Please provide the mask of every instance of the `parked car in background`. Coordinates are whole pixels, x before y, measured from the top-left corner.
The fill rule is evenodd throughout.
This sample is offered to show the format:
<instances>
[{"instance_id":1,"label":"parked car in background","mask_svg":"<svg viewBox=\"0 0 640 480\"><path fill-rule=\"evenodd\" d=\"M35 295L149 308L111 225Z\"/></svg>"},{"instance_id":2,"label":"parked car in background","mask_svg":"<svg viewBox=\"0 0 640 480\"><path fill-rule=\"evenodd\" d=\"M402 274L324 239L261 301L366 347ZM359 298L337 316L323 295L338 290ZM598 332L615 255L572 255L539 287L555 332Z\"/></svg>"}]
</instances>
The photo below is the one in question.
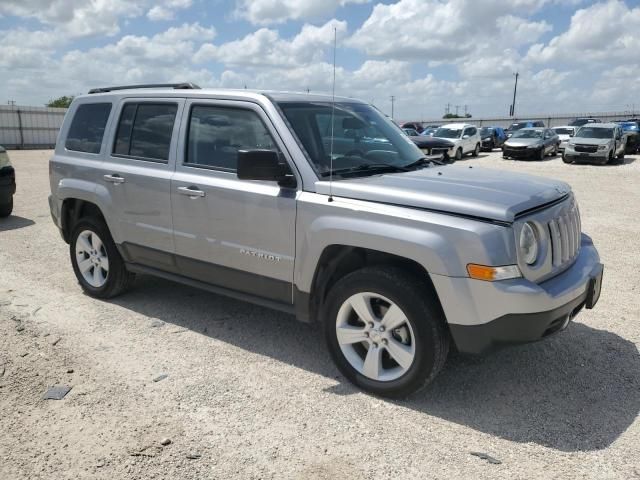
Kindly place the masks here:
<instances>
[{"instance_id":1,"label":"parked car in background","mask_svg":"<svg viewBox=\"0 0 640 480\"><path fill-rule=\"evenodd\" d=\"M504 130L500 127L484 127L480 128L481 143L481 149L485 151L491 151L495 148L501 148L507 138Z\"/></svg>"},{"instance_id":2,"label":"parked car in background","mask_svg":"<svg viewBox=\"0 0 640 480\"><path fill-rule=\"evenodd\" d=\"M558 126L552 128L558 136L560 140L559 149L563 153L568 142L571 137L573 137L578 127L572 126Z\"/></svg>"},{"instance_id":3,"label":"parked car in background","mask_svg":"<svg viewBox=\"0 0 640 480\"><path fill-rule=\"evenodd\" d=\"M421 122L405 122L400 125L401 128L410 128L416 130L420 135L424 129Z\"/></svg>"},{"instance_id":4,"label":"parked car in background","mask_svg":"<svg viewBox=\"0 0 640 480\"><path fill-rule=\"evenodd\" d=\"M626 143L625 152L628 154L634 154L640 150L640 123L636 121L624 121L619 123L622 129L623 133L626 137Z\"/></svg>"},{"instance_id":5,"label":"parked car in background","mask_svg":"<svg viewBox=\"0 0 640 480\"><path fill-rule=\"evenodd\" d=\"M569 123L570 126L579 127L592 123L599 123L603 122L599 119L588 117L590 118L577 118L573 120L573 121Z\"/></svg>"},{"instance_id":6,"label":"parked car in background","mask_svg":"<svg viewBox=\"0 0 640 480\"><path fill-rule=\"evenodd\" d=\"M612 163L617 159L624 160L626 146L625 137L620 126L614 123L591 123L579 128L573 138L570 139L563 155L563 159L564 163L583 162L603 164Z\"/></svg>"},{"instance_id":7,"label":"parked car in background","mask_svg":"<svg viewBox=\"0 0 640 480\"><path fill-rule=\"evenodd\" d=\"M450 159L459 160L465 155L470 154L475 157L478 157L481 147L481 139L479 129L474 125L459 123L453 123L444 125L436 130L433 135L433 138L438 138L450 141L454 144L453 150L449 154Z\"/></svg>"},{"instance_id":8,"label":"parked car in background","mask_svg":"<svg viewBox=\"0 0 640 480\"><path fill-rule=\"evenodd\" d=\"M432 136L439 127L431 127L427 126L429 127L425 127L423 131L422 130L421 135L426 136Z\"/></svg>"},{"instance_id":9,"label":"parked car in background","mask_svg":"<svg viewBox=\"0 0 640 480\"><path fill-rule=\"evenodd\" d=\"M526 159L533 159L542 160L549 154L555 156L558 152L560 140L558 136L552 129L540 128L525 128L516 131L512 137L506 141L503 147L503 158Z\"/></svg>"},{"instance_id":10,"label":"parked car in background","mask_svg":"<svg viewBox=\"0 0 640 480\"><path fill-rule=\"evenodd\" d=\"M410 138L417 147L427 156L439 156L446 162L451 161L451 157L455 155L454 142L447 140L433 137L426 135L409 135ZM415 131L412 129L402 129L404 130Z\"/></svg>"},{"instance_id":11,"label":"parked car in background","mask_svg":"<svg viewBox=\"0 0 640 480\"><path fill-rule=\"evenodd\" d=\"M524 128L533 128L531 127L545 128L544 122L540 120L527 120L525 121L520 121L512 123L505 131L507 138L510 138L515 132Z\"/></svg>"},{"instance_id":12,"label":"parked car in background","mask_svg":"<svg viewBox=\"0 0 640 480\"><path fill-rule=\"evenodd\" d=\"M444 366L451 346L462 353L480 353L498 346L541 340L563 331L583 308L593 309L600 295L604 268L591 238L581 233L579 208L571 188L564 182L491 169L439 165L429 160L392 122L371 105L349 98L280 92L204 89L186 83L153 90L133 86L96 89L75 98L64 118L49 168L51 217L68 247L70 264L84 293L103 300L126 292L136 273L153 275L292 314L302 321L322 325L327 348L341 373L360 388L378 395L404 397L432 381ZM153 295L153 286L146 285L144 295ZM461 124L450 131L476 128ZM235 375L245 375L240 364Z\"/></svg>"},{"instance_id":13,"label":"parked car in background","mask_svg":"<svg viewBox=\"0 0 640 480\"><path fill-rule=\"evenodd\" d=\"M13 207L13 196L16 190L15 172L8 155L4 147L0 146L0 217L7 217L12 213Z\"/></svg>"},{"instance_id":14,"label":"parked car in background","mask_svg":"<svg viewBox=\"0 0 640 480\"><path fill-rule=\"evenodd\" d=\"M411 128L402 128L403 131L407 136L412 137L418 136L420 135L415 129Z\"/></svg>"}]
</instances>

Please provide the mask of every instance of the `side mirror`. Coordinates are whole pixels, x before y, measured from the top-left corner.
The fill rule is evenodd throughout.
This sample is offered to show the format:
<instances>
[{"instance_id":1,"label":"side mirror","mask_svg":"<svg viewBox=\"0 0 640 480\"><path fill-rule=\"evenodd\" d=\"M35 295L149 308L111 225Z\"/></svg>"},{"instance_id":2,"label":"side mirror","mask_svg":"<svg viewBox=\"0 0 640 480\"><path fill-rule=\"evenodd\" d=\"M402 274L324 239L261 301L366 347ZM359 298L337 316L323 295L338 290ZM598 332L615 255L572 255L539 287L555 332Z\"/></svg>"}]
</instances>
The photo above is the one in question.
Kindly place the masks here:
<instances>
[{"instance_id":1,"label":"side mirror","mask_svg":"<svg viewBox=\"0 0 640 480\"><path fill-rule=\"evenodd\" d=\"M574 133L570 133L569 136L570 137L574 137Z\"/></svg>"},{"instance_id":2,"label":"side mirror","mask_svg":"<svg viewBox=\"0 0 640 480\"><path fill-rule=\"evenodd\" d=\"M237 175L240 180L252 180L275 181L282 187L295 187L296 183L295 178L288 165L282 160L278 152L271 150L238 150L237 167Z\"/></svg>"},{"instance_id":3,"label":"side mirror","mask_svg":"<svg viewBox=\"0 0 640 480\"><path fill-rule=\"evenodd\" d=\"M461 138L466 139L470 138L470 135L462 135L464 136Z\"/></svg>"}]
</instances>

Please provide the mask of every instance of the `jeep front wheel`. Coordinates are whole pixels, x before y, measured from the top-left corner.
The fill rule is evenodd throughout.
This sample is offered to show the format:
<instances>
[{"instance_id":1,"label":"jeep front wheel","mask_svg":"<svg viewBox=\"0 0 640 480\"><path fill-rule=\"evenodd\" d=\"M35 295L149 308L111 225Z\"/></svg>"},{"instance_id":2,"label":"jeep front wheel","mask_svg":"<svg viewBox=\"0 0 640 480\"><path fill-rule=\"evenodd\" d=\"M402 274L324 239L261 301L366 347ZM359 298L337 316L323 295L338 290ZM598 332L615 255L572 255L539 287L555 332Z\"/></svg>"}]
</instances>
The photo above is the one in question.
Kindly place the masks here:
<instances>
[{"instance_id":1,"label":"jeep front wheel","mask_svg":"<svg viewBox=\"0 0 640 480\"><path fill-rule=\"evenodd\" d=\"M391 397L405 397L429 383L443 367L448 353L449 339L442 310L427 282L395 268L367 267L352 273L337 282L330 291L326 301L323 315L326 341L334 361L346 378L359 387L374 394Z\"/></svg>"},{"instance_id":2,"label":"jeep front wheel","mask_svg":"<svg viewBox=\"0 0 640 480\"><path fill-rule=\"evenodd\" d=\"M458 148L455 154L455 161L458 161L462 159L463 155L463 153L462 148Z\"/></svg>"}]
</instances>

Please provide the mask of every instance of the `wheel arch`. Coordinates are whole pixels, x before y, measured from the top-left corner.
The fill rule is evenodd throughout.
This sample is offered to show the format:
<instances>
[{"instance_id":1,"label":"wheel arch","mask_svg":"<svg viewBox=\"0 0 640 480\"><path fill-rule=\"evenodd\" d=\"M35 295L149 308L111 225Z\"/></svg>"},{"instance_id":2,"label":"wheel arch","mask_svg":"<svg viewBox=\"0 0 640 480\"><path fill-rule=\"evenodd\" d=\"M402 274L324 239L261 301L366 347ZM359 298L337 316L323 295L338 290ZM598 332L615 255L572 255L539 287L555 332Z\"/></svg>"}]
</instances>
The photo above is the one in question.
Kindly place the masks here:
<instances>
[{"instance_id":1,"label":"wheel arch","mask_svg":"<svg viewBox=\"0 0 640 480\"><path fill-rule=\"evenodd\" d=\"M401 269L409 275L422 278L429 287L438 303L440 302L437 292L434 286L429 273L425 267L413 259L378 250L341 244L333 244L325 247L321 254L316 266L309 294L297 292L296 299L298 316L305 321L313 322L317 321L329 291L334 284L349 274L364 267L375 266L388 266Z\"/></svg>"}]
</instances>

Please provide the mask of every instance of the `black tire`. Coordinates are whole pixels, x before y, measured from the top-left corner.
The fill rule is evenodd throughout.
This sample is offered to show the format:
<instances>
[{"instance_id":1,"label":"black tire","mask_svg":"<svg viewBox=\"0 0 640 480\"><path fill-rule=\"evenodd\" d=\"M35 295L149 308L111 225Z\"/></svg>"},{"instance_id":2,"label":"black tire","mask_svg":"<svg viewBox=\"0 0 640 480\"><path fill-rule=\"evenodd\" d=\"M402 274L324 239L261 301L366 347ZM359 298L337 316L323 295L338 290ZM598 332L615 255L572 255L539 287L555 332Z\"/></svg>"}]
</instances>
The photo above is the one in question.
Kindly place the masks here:
<instances>
[{"instance_id":1,"label":"black tire","mask_svg":"<svg viewBox=\"0 0 640 480\"><path fill-rule=\"evenodd\" d=\"M544 160L546 156L545 149L543 146L540 150L538 158L538 160L542 161Z\"/></svg>"},{"instance_id":2,"label":"black tire","mask_svg":"<svg viewBox=\"0 0 640 480\"><path fill-rule=\"evenodd\" d=\"M623 161L625 156L626 152L624 149L618 156L617 154L617 159L621 161Z\"/></svg>"},{"instance_id":3,"label":"black tire","mask_svg":"<svg viewBox=\"0 0 640 480\"><path fill-rule=\"evenodd\" d=\"M7 217L12 214L13 208L13 196L11 196L8 202L4 204L0 204L0 218L4 218Z\"/></svg>"},{"instance_id":4,"label":"black tire","mask_svg":"<svg viewBox=\"0 0 640 480\"><path fill-rule=\"evenodd\" d=\"M471 157L477 157L479 156L480 148L480 144L476 144L474 150L471 155L473 156Z\"/></svg>"},{"instance_id":5,"label":"black tire","mask_svg":"<svg viewBox=\"0 0 640 480\"><path fill-rule=\"evenodd\" d=\"M609 152L608 159L606 163L607 164L614 164L615 160L616 162L615 158L613 150Z\"/></svg>"},{"instance_id":6,"label":"black tire","mask_svg":"<svg viewBox=\"0 0 640 480\"><path fill-rule=\"evenodd\" d=\"M446 325L444 314L432 288L425 280L394 267L365 267L346 276L337 282L331 289L324 304L322 316L326 341L331 355L337 367L347 379L360 388L374 394L387 397L401 398L415 392L430 383L444 366L449 350L449 335ZM415 338L415 356L411 365L403 375L396 379L388 381L373 380L361 373L349 363L338 343L336 331L337 316L343 303L356 293L369 292L383 296L399 306L408 319Z\"/></svg>"},{"instance_id":7,"label":"black tire","mask_svg":"<svg viewBox=\"0 0 640 480\"><path fill-rule=\"evenodd\" d=\"M455 155L454 160L454 161L458 161L462 159L463 155L463 153L462 148L458 148Z\"/></svg>"},{"instance_id":8,"label":"black tire","mask_svg":"<svg viewBox=\"0 0 640 480\"><path fill-rule=\"evenodd\" d=\"M557 158L558 152L558 146L556 145L553 150L551 154L551 156L555 158L556 156Z\"/></svg>"},{"instance_id":9,"label":"black tire","mask_svg":"<svg viewBox=\"0 0 640 480\"><path fill-rule=\"evenodd\" d=\"M77 222L73 229L70 241L70 257L74 272L83 290L89 295L95 298L106 299L114 297L122 293L128 289L134 281L135 275L127 271L124 261L119 253L106 224L100 219L92 217L84 217ZM76 256L76 243L80 234L87 230L96 233L103 243L108 258L109 268L105 284L97 288L89 284L85 279L81 273L78 266Z\"/></svg>"},{"instance_id":10,"label":"black tire","mask_svg":"<svg viewBox=\"0 0 640 480\"><path fill-rule=\"evenodd\" d=\"M573 162L573 160L569 158L564 154L563 153L562 158L563 162L566 164L572 164Z\"/></svg>"}]
</instances>

